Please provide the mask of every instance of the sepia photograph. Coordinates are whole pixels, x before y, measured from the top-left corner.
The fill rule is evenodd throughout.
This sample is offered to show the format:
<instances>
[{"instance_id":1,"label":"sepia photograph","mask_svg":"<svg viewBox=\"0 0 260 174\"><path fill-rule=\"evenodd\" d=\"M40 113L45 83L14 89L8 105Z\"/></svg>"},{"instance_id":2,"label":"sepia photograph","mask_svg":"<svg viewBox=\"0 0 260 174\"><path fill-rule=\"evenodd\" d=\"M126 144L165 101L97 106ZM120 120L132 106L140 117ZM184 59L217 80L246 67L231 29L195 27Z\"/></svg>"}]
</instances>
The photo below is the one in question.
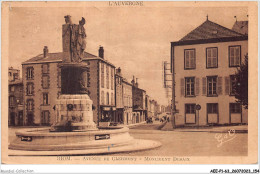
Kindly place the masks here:
<instances>
[{"instance_id":1,"label":"sepia photograph","mask_svg":"<svg viewBox=\"0 0 260 174\"><path fill-rule=\"evenodd\" d=\"M258 41L257 2L197 2L121 1L47 2L2 2L2 54L2 109L1 113L2 117L2 163L7 164L249 164L258 163ZM260 173L258 169L250 172Z\"/></svg>"}]
</instances>

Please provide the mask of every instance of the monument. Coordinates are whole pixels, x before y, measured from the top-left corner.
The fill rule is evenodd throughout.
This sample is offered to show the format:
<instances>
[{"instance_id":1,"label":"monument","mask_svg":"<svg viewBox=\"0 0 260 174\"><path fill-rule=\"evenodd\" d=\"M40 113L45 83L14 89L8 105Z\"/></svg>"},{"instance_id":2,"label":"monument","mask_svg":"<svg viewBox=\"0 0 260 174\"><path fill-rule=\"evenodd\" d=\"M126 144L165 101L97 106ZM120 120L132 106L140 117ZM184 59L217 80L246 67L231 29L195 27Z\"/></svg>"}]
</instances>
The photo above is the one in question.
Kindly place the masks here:
<instances>
[{"instance_id":1,"label":"monument","mask_svg":"<svg viewBox=\"0 0 260 174\"><path fill-rule=\"evenodd\" d=\"M98 128L93 121L92 102L88 95L87 82L87 78L89 71L87 64L82 61L84 56L84 51L86 47L86 35L84 25L86 20L82 17L78 24L73 24L71 18L68 14L65 18L66 25L65 23L62 27L63 33L63 60L60 65L61 71L61 95L57 100L54 108L56 111L56 118L57 122L52 125L51 128L41 128L16 131L16 138L9 144L9 155L55 155L100 154L124 152L137 151L150 149L161 146L161 143L156 141L135 139L130 136L128 127L118 126Z\"/></svg>"},{"instance_id":2,"label":"monument","mask_svg":"<svg viewBox=\"0 0 260 174\"><path fill-rule=\"evenodd\" d=\"M84 51L86 47L86 40L85 42L86 35L84 26L85 20L83 17L79 24L72 24L71 16L67 15L65 18L66 25L65 23L62 27L63 33L63 61L60 65L61 71L61 95L57 101L55 108L57 110L57 114L56 114L58 122L54 125L52 127L50 131L54 132L59 131L61 132L74 131L97 130L95 123L93 121L92 102L88 96L87 83L87 75L89 71L89 68L86 63L83 63L82 60L84 55Z\"/></svg>"}]
</instances>

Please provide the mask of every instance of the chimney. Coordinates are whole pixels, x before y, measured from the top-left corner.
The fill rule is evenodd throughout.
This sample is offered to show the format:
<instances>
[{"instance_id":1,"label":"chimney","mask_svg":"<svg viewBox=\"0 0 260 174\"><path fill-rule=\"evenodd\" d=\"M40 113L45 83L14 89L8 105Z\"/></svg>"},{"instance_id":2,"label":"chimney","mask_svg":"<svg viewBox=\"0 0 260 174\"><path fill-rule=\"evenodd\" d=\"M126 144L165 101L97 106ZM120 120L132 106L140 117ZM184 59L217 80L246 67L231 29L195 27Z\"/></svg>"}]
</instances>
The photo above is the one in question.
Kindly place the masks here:
<instances>
[{"instance_id":1,"label":"chimney","mask_svg":"<svg viewBox=\"0 0 260 174\"><path fill-rule=\"evenodd\" d=\"M121 68L119 67L120 68L116 69L116 74L117 74L121 76Z\"/></svg>"},{"instance_id":2,"label":"chimney","mask_svg":"<svg viewBox=\"0 0 260 174\"><path fill-rule=\"evenodd\" d=\"M100 46L99 49L99 57L103 59L104 59L104 50L102 46Z\"/></svg>"},{"instance_id":3,"label":"chimney","mask_svg":"<svg viewBox=\"0 0 260 174\"><path fill-rule=\"evenodd\" d=\"M43 52L44 58L47 57L48 53L48 47L46 46L44 46Z\"/></svg>"},{"instance_id":4,"label":"chimney","mask_svg":"<svg viewBox=\"0 0 260 174\"><path fill-rule=\"evenodd\" d=\"M138 78L136 78L136 82L135 85L138 89Z\"/></svg>"},{"instance_id":5,"label":"chimney","mask_svg":"<svg viewBox=\"0 0 260 174\"><path fill-rule=\"evenodd\" d=\"M135 85L135 77L133 75L133 80L131 82L134 87Z\"/></svg>"}]
</instances>

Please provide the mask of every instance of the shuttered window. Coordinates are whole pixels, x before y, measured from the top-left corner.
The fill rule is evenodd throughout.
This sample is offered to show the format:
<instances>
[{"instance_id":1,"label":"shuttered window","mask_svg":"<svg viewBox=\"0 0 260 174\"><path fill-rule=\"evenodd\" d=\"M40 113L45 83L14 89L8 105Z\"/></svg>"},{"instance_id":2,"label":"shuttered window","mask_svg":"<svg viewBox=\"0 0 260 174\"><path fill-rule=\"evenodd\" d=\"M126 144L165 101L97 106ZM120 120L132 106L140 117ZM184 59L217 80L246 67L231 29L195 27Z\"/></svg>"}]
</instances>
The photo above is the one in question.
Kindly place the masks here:
<instances>
[{"instance_id":1,"label":"shuttered window","mask_svg":"<svg viewBox=\"0 0 260 174\"><path fill-rule=\"evenodd\" d=\"M48 105L49 103L49 99L48 101L49 96L48 98L48 93L43 93L43 105Z\"/></svg>"},{"instance_id":2,"label":"shuttered window","mask_svg":"<svg viewBox=\"0 0 260 174\"><path fill-rule=\"evenodd\" d=\"M184 65L185 63L184 68L185 69L195 69L196 67L196 62L195 49L187 49L189 50L184 50Z\"/></svg>"},{"instance_id":3,"label":"shuttered window","mask_svg":"<svg viewBox=\"0 0 260 174\"><path fill-rule=\"evenodd\" d=\"M26 90L27 94L28 95L33 95L34 91L34 88L33 83L27 83L27 92Z\"/></svg>"},{"instance_id":4,"label":"shuttered window","mask_svg":"<svg viewBox=\"0 0 260 174\"><path fill-rule=\"evenodd\" d=\"M193 77L188 77L186 78L185 79L185 96L188 97L195 96L194 87L195 89L195 78Z\"/></svg>"},{"instance_id":5,"label":"shuttered window","mask_svg":"<svg viewBox=\"0 0 260 174\"><path fill-rule=\"evenodd\" d=\"M230 46L229 49L229 66L231 67L235 67L240 66L241 58L241 46Z\"/></svg>"},{"instance_id":6,"label":"shuttered window","mask_svg":"<svg viewBox=\"0 0 260 174\"><path fill-rule=\"evenodd\" d=\"M34 101L32 99L28 99L30 100L27 100L27 111L33 111Z\"/></svg>"},{"instance_id":7,"label":"shuttered window","mask_svg":"<svg viewBox=\"0 0 260 174\"><path fill-rule=\"evenodd\" d=\"M218 49L216 48L207 48L206 51L206 56L207 68L217 68L218 66Z\"/></svg>"},{"instance_id":8,"label":"shuttered window","mask_svg":"<svg viewBox=\"0 0 260 174\"><path fill-rule=\"evenodd\" d=\"M217 94L217 77L215 76L209 76L211 77L207 77L207 96L216 96Z\"/></svg>"},{"instance_id":9,"label":"shuttered window","mask_svg":"<svg viewBox=\"0 0 260 174\"><path fill-rule=\"evenodd\" d=\"M26 74L27 73L26 75L28 81L29 80L30 80L34 78L34 68L33 67L28 67L27 70Z\"/></svg>"},{"instance_id":10,"label":"shuttered window","mask_svg":"<svg viewBox=\"0 0 260 174\"><path fill-rule=\"evenodd\" d=\"M43 76L42 77L42 87L45 89L49 88L49 76L45 76L47 75Z\"/></svg>"}]
</instances>

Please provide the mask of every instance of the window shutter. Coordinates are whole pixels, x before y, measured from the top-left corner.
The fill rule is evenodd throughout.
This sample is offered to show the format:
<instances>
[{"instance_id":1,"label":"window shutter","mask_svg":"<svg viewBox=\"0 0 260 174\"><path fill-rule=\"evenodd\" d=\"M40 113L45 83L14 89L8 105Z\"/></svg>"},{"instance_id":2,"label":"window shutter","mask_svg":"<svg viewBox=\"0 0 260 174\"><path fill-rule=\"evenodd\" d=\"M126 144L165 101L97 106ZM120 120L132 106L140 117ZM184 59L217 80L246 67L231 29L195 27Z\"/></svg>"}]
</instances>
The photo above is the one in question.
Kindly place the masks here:
<instances>
[{"instance_id":1,"label":"window shutter","mask_svg":"<svg viewBox=\"0 0 260 174\"><path fill-rule=\"evenodd\" d=\"M203 77L202 80L202 95L206 95L207 93L206 81L206 77Z\"/></svg>"},{"instance_id":2,"label":"window shutter","mask_svg":"<svg viewBox=\"0 0 260 174\"><path fill-rule=\"evenodd\" d=\"M213 56L213 63L212 61L213 67L217 67L217 48L213 48L213 54L212 52Z\"/></svg>"},{"instance_id":3,"label":"window shutter","mask_svg":"<svg viewBox=\"0 0 260 174\"><path fill-rule=\"evenodd\" d=\"M189 52L188 50L186 51L185 52L185 68L189 68L190 66Z\"/></svg>"},{"instance_id":4,"label":"window shutter","mask_svg":"<svg viewBox=\"0 0 260 174\"><path fill-rule=\"evenodd\" d=\"M218 77L217 82L217 93L218 95L222 95L222 77Z\"/></svg>"},{"instance_id":5,"label":"window shutter","mask_svg":"<svg viewBox=\"0 0 260 174\"><path fill-rule=\"evenodd\" d=\"M195 95L199 95L199 78L196 78L195 81Z\"/></svg>"},{"instance_id":6,"label":"window shutter","mask_svg":"<svg viewBox=\"0 0 260 174\"><path fill-rule=\"evenodd\" d=\"M207 49L207 67L211 67L212 62L210 61L212 60L211 57L212 57L211 54L211 49Z\"/></svg>"},{"instance_id":7,"label":"window shutter","mask_svg":"<svg viewBox=\"0 0 260 174\"><path fill-rule=\"evenodd\" d=\"M228 76L226 77L225 78L225 94L228 95L230 94L230 77Z\"/></svg>"},{"instance_id":8,"label":"window shutter","mask_svg":"<svg viewBox=\"0 0 260 174\"><path fill-rule=\"evenodd\" d=\"M233 66L234 64L234 48L232 46L230 49L230 65Z\"/></svg>"},{"instance_id":9,"label":"window shutter","mask_svg":"<svg viewBox=\"0 0 260 174\"><path fill-rule=\"evenodd\" d=\"M235 50L235 65L240 65L240 61L239 63L240 59L240 47L236 47Z\"/></svg>"},{"instance_id":10,"label":"window shutter","mask_svg":"<svg viewBox=\"0 0 260 174\"><path fill-rule=\"evenodd\" d=\"M185 90L184 85L184 78L181 78L181 96L184 96L184 88Z\"/></svg>"},{"instance_id":11,"label":"window shutter","mask_svg":"<svg viewBox=\"0 0 260 174\"><path fill-rule=\"evenodd\" d=\"M191 66L189 67L194 68L196 67L196 63L195 52L194 50L191 50L191 54L190 57L191 63L190 61Z\"/></svg>"}]
</instances>

